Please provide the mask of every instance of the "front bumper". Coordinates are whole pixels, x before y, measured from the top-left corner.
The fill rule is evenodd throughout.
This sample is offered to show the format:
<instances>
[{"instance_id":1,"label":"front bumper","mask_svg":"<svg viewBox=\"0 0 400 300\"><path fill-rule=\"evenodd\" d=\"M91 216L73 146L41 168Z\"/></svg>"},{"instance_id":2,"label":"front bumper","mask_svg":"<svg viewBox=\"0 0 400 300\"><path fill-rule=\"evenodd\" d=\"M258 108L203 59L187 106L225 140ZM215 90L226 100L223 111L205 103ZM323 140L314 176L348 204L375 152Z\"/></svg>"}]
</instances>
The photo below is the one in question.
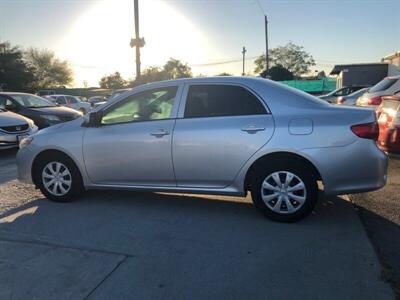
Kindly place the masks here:
<instances>
[{"instance_id":1,"label":"front bumper","mask_svg":"<svg viewBox=\"0 0 400 300\"><path fill-rule=\"evenodd\" d=\"M20 141L19 137L23 137L36 133L39 129L35 126L28 130L28 131L13 133L0 132L0 150L12 148L15 148L19 146L19 141Z\"/></svg>"},{"instance_id":2,"label":"front bumper","mask_svg":"<svg viewBox=\"0 0 400 300\"><path fill-rule=\"evenodd\" d=\"M324 185L324 190L325 194L330 195L351 194L371 191L379 189L386 185L387 178L388 158L386 154L377 147L374 141L365 139L358 139L357 141L349 145L342 147L336 147L312 149L304 149L306 154L313 158L315 165L320 172Z\"/></svg>"},{"instance_id":3,"label":"front bumper","mask_svg":"<svg viewBox=\"0 0 400 300\"><path fill-rule=\"evenodd\" d=\"M19 150L16 157L18 173L18 180L24 183L32 184L33 183L32 176L32 167L33 161L35 157L34 153L30 150L29 146Z\"/></svg>"}]
</instances>

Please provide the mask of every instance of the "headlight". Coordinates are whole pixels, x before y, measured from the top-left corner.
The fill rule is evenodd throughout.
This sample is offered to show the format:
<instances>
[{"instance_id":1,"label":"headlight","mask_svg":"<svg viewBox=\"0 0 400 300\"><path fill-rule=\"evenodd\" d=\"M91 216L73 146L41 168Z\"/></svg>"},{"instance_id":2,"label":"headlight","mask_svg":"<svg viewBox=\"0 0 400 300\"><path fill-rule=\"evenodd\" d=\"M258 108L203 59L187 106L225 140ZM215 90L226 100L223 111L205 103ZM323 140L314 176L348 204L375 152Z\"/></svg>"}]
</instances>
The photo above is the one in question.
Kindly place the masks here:
<instances>
[{"instance_id":1,"label":"headlight","mask_svg":"<svg viewBox=\"0 0 400 300\"><path fill-rule=\"evenodd\" d=\"M54 115L41 115L41 117L49 121L60 121L60 118L58 116Z\"/></svg>"},{"instance_id":2,"label":"headlight","mask_svg":"<svg viewBox=\"0 0 400 300\"><path fill-rule=\"evenodd\" d=\"M19 148L22 149L30 144L31 144L32 140L33 142L33 137L29 136L27 137L22 139L19 144Z\"/></svg>"}]
</instances>

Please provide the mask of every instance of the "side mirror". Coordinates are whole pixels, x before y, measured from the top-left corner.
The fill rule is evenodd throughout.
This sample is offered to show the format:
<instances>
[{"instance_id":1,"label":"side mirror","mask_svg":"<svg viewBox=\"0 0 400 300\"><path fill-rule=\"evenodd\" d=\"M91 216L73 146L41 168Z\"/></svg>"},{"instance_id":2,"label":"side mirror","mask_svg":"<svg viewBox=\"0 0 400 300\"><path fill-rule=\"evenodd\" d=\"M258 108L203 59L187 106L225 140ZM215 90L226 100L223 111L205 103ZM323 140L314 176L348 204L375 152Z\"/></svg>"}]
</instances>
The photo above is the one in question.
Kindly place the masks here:
<instances>
[{"instance_id":1,"label":"side mirror","mask_svg":"<svg viewBox=\"0 0 400 300\"><path fill-rule=\"evenodd\" d=\"M88 120L85 125L87 127L98 127L101 125L101 121L102 117L103 116L102 111L97 111L89 113Z\"/></svg>"}]
</instances>

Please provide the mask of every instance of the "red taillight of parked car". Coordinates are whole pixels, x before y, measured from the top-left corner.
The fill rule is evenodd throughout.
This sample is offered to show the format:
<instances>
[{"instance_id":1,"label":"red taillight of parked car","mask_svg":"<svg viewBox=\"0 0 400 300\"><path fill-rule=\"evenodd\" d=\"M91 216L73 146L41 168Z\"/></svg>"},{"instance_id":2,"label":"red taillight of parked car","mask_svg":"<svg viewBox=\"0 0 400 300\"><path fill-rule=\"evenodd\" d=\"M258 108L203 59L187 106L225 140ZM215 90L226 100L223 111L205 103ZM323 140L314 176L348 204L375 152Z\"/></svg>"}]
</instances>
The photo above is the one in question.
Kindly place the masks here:
<instances>
[{"instance_id":1,"label":"red taillight of parked car","mask_svg":"<svg viewBox=\"0 0 400 300\"><path fill-rule=\"evenodd\" d=\"M354 134L361 138L368 139L377 140L379 136L379 128L377 123L373 121L373 123L360 124L351 126L351 129Z\"/></svg>"},{"instance_id":2,"label":"red taillight of parked car","mask_svg":"<svg viewBox=\"0 0 400 300\"><path fill-rule=\"evenodd\" d=\"M345 101L345 97L341 96L339 98L338 96L336 103L340 105L344 103Z\"/></svg>"},{"instance_id":3,"label":"red taillight of parked car","mask_svg":"<svg viewBox=\"0 0 400 300\"><path fill-rule=\"evenodd\" d=\"M368 100L368 105L380 105L382 101L382 97L380 96L375 96L377 97L373 97Z\"/></svg>"}]
</instances>

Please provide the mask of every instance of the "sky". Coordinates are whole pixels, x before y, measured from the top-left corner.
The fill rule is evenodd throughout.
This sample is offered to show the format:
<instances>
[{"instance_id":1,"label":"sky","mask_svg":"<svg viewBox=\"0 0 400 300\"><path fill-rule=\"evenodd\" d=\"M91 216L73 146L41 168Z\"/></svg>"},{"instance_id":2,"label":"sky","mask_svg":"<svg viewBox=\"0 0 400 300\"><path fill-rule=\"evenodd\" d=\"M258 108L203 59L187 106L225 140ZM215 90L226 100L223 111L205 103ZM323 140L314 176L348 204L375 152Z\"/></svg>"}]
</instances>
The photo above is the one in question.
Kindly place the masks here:
<instances>
[{"instance_id":1,"label":"sky","mask_svg":"<svg viewBox=\"0 0 400 300\"><path fill-rule=\"evenodd\" d=\"M171 56L191 65L194 75L212 76L224 71L239 76L242 72L241 53L243 45L247 48L246 73L252 74L254 69L254 58L265 52L264 13L269 17L269 47L272 48L292 42L301 46L314 57L317 64L311 70L330 72L334 64L376 62L386 55L400 50L400 0L176 0L139 0L140 14L140 35L145 38L146 44L142 51L142 69L148 66L162 66ZM134 33L134 19L133 0L0 0L0 39L25 48L34 47L53 50L59 58L68 60L74 72L74 86L96 86L103 75L119 71L126 79L135 77L135 51L128 45Z\"/></svg>"}]
</instances>

